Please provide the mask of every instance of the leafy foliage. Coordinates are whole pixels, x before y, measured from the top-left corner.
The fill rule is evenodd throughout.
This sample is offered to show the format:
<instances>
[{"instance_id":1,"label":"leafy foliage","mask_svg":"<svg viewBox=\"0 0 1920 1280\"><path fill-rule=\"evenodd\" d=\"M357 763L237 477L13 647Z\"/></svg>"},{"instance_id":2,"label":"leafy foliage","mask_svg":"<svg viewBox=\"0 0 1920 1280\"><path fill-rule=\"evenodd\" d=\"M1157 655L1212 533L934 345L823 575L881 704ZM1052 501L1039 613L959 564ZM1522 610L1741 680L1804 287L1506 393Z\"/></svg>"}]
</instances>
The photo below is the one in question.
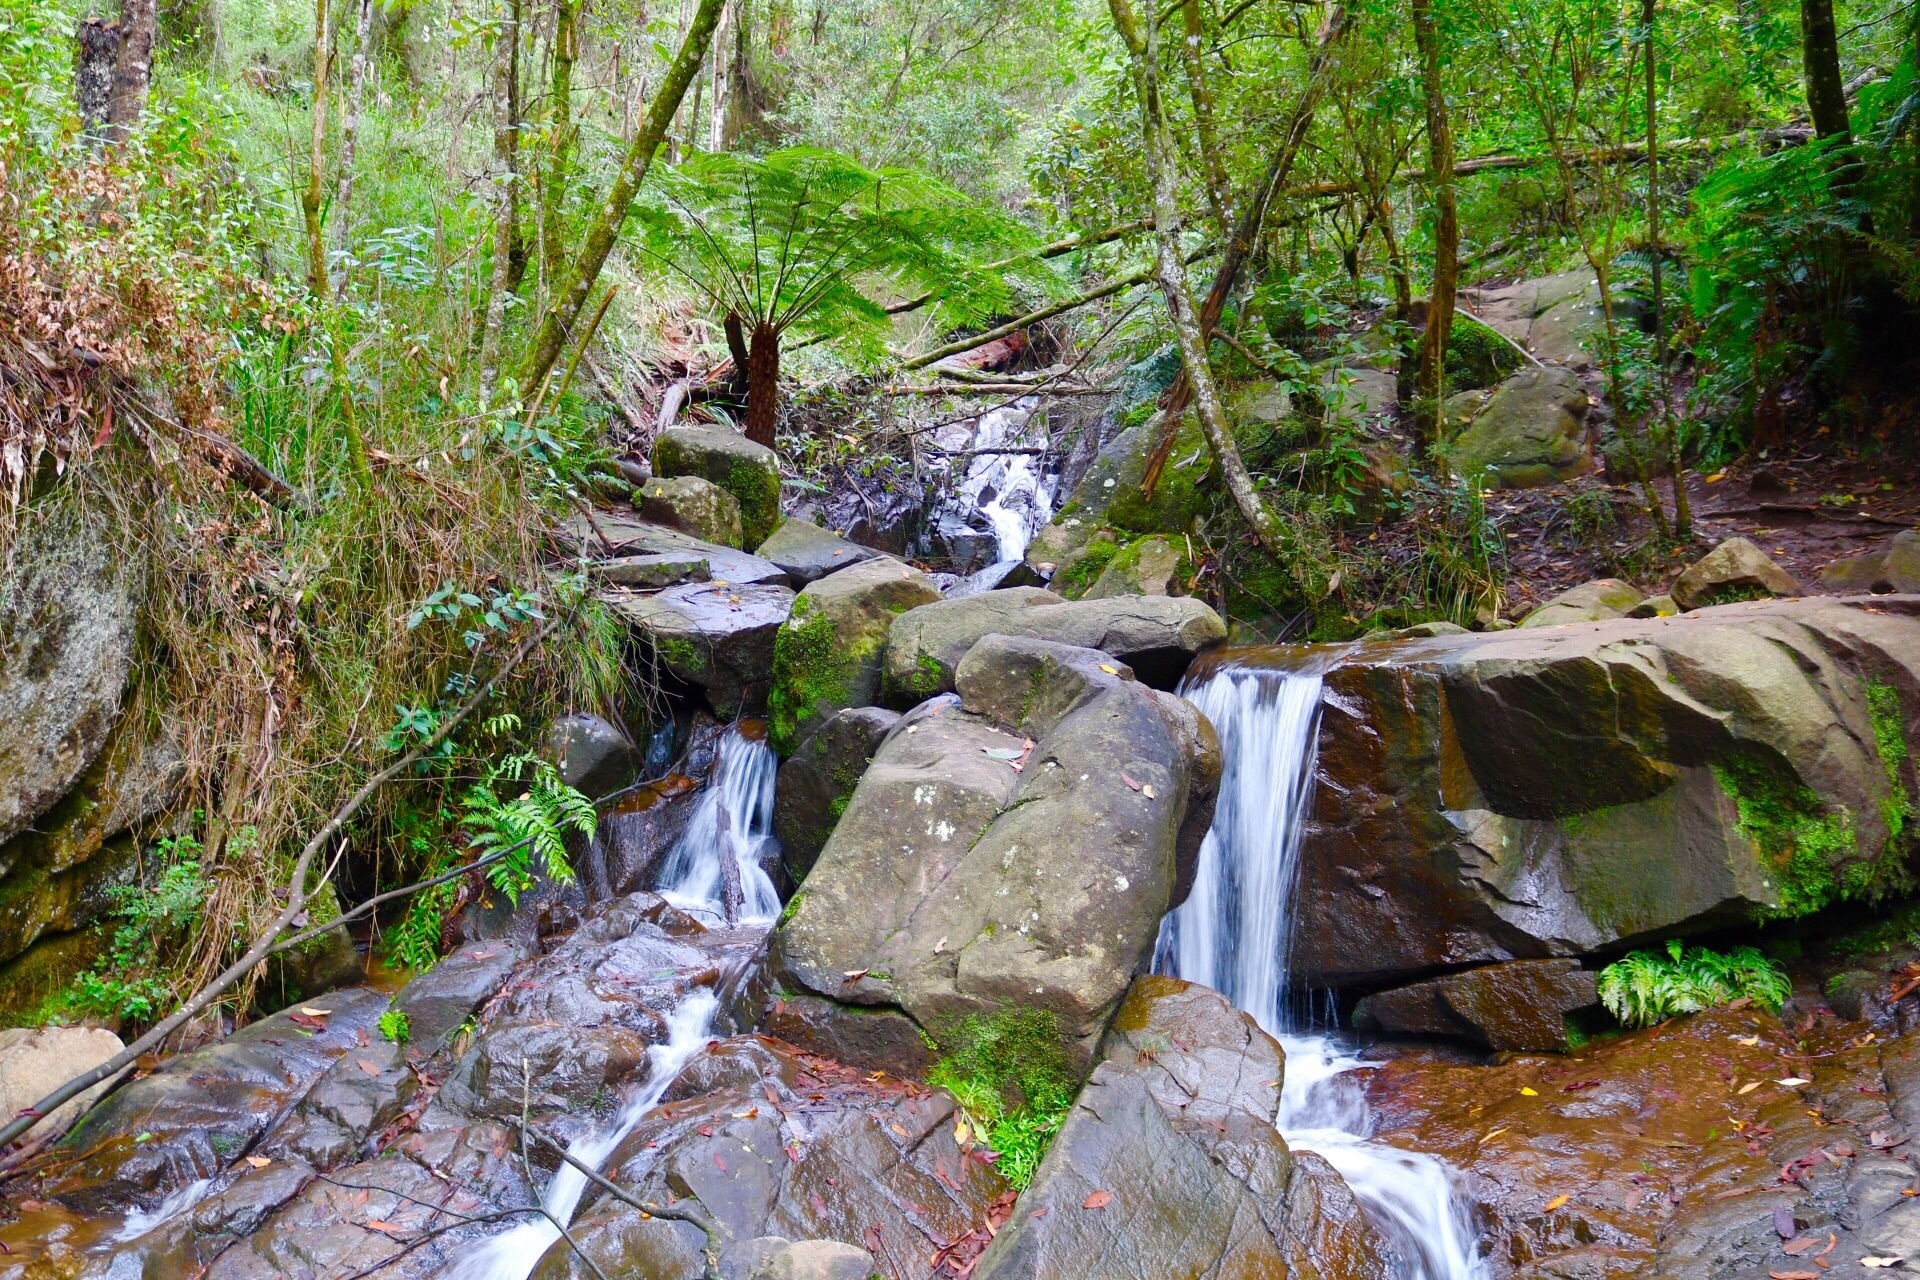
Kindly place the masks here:
<instances>
[{"instance_id":1,"label":"leafy foliage","mask_svg":"<svg viewBox=\"0 0 1920 1280\"><path fill-rule=\"evenodd\" d=\"M390 1009L381 1014L377 1021L377 1028L381 1036L388 1041L397 1044L405 1044L411 1035L410 1016L402 1010Z\"/></svg>"},{"instance_id":2,"label":"leafy foliage","mask_svg":"<svg viewBox=\"0 0 1920 1280\"><path fill-rule=\"evenodd\" d=\"M1027 1187L1047 1147L1072 1107L1076 1082L1059 1039L1057 1019L1049 1012L1032 1009L1009 1009L988 1017L969 1015L947 1036L951 1052L939 1060L927 1081L952 1093L969 1124L999 1155L998 1169L1017 1190Z\"/></svg>"},{"instance_id":3,"label":"leafy foliage","mask_svg":"<svg viewBox=\"0 0 1920 1280\"><path fill-rule=\"evenodd\" d=\"M104 964L78 975L70 995L70 1005L79 1012L140 1022L156 1019L171 999L174 985L162 958L171 953L198 919L206 903L208 887L201 870L201 843L189 833L163 839L152 852L157 872L149 883L120 884L108 888L109 918L116 921Z\"/></svg>"},{"instance_id":4,"label":"leafy foliage","mask_svg":"<svg viewBox=\"0 0 1920 1280\"><path fill-rule=\"evenodd\" d=\"M461 799L461 820L474 856L505 855L484 870L489 883L517 904L519 895L535 883L535 871L562 885L576 878L565 853L568 832L590 839L596 829L597 815L592 801L565 782L551 761L525 752L508 756L489 769L486 779L469 787ZM505 782L525 785L518 795L502 801L496 789Z\"/></svg>"},{"instance_id":5,"label":"leafy foliage","mask_svg":"<svg viewBox=\"0 0 1920 1280\"><path fill-rule=\"evenodd\" d=\"M1602 970L1597 984L1602 1005L1627 1027L1647 1027L1679 1014L1696 1012L1744 997L1771 1011L1777 1011L1792 991L1784 973L1754 947L1735 947L1724 954L1705 947L1686 948L1677 940L1666 943L1665 955L1637 950Z\"/></svg>"}]
</instances>

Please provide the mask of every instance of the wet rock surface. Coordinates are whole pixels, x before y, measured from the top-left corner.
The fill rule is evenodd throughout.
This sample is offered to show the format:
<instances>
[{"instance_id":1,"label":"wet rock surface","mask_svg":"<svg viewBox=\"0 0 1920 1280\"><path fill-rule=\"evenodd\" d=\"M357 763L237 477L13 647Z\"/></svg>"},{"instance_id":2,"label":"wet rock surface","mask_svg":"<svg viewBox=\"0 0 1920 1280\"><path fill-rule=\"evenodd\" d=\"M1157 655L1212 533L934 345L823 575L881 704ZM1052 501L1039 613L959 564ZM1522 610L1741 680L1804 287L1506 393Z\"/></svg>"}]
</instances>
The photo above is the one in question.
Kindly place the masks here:
<instances>
[{"instance_id":1,"label":"wet rock surface","mask_svg":"<svg viewBox=\"0 0 1920 1280\"><path fill-rule=\"evenodd\" d=\"M882 554L874 549L851 542L805 519L789 516L756 550L756 555L778 565L796 585L803 586L827 575Z\"/></svg>"},{"instance_id":2,"label":"wet rock surface","mask_svg":"<svg viewBox=\"0 0 1920 1280\"><path fill-rule=\"evenodd\" d=\"M1174 1275L1202 1277L1307 1274L1344 1280L1388 1276L1384 1255L1338 1176L1319 1159L1296 1161L1275 1126L1284 1063L1280 1046L1216 992L1171 978L1138 978L1114 1018L1097 1065L1009 1222L972 1273L984 1280L1055 1277Z\"/></svg>"},{"instance_id":3,"label":"wet rock surface","mask_svg":"<svg viewBox=\"0 0 1920 1280\"><path fill-rule=\"evenodd\" d=\"M604 598L618 616L649 645L664 671L704 691L715 712L730 716L763 705L773 666L775 636L791 611L795 594L784 586L735 584L716 577L713 581L671 587L652 594L610 593Z\"/></svg>"},{"instance_id":4,"label":"wet rock surface","mask_svg":"<svg viewBox=\"0 0 1920 1280\"><path fill-rule=\"evenodd\" d=\"M622 563L637 557L669 557L686 561L706 561L707 574L690 573L675 577L717 581L735 585L788 585L788 575L778 565L744 551L708 542L676 529L644 521L625 511L596 511L590 521L582 514L569 517L556 526L556 539L573 553L613 567L609 583L628 575ZM650 576L634 586L656 585Z\"/></svg>"},{"instance_id":5,"label":"wet rock surface","mask_svg":"<svg viewBox=\"0 0 1920 1280\"><path fill-rule=\"evenodd\" d=\"M1353 1014L1354 1026L1397 1034L1465 1037L1497 1050L1565 1051L1570 1045L1565 1015L1598 1004L1596 974L1583 970L1575 959L1522 961L1487 966L1371 995L1360 1002Z\"/></svg>"},{"instance_id":6,"label":"wet rock surface","mask_svg":"<svg viewBox=\"0 0 1920 1280\"><path fill-rule=\"evenodd\" d=\"M901 717L896 712L876 707L860 707L839 711L814 730L780 769L772 822L787 870L796 884L803 880L832 832L879 745Z\"/></svg>"}]
</instances>

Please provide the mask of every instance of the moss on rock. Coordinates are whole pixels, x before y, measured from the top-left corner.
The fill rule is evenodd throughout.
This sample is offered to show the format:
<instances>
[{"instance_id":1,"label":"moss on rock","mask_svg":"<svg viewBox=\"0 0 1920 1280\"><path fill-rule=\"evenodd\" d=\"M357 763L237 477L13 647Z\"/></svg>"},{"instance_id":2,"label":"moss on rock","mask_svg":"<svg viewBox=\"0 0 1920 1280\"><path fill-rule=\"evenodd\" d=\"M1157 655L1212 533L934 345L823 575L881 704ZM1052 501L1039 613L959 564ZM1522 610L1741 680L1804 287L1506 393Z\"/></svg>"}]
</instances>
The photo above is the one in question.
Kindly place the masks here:
<instances>
[{"instance_id":1,"label":"moss on rock","mask_svg":"<svg viewBox=\"0 0 1920 1280\"><path fill-rule=\"evenodd\" d=\"M770 742L780 755L789 757L799 745L801 725L823 708L845 705L848 687L846 655L839 653L833 620L804 595L797 599L791 617L775 638L772 687L768 699L768 729Z\"/></svg>"}]
</instances>

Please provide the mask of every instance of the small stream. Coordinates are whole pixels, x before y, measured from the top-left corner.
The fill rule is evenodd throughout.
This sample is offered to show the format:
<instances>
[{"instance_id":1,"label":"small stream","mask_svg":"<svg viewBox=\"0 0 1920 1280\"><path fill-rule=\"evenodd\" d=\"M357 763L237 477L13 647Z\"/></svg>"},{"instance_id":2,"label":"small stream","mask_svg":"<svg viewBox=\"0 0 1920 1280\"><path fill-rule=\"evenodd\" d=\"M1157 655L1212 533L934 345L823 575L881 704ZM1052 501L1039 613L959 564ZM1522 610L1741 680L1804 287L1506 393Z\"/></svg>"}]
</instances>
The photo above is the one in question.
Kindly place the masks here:
<instances>
[{"instance_id":1,"label":"small stream","mask_svg":"<svg viewBox=\"0 0 1920 1280\"><path fill-rule=\"evenodd\" d=\"M1313 1030L1310 1018L1290 1008L1286 968L1293 914L1291 905L1306 820L1310 812L1322 686L1320 672L1227 668L1181 690L1210 718L1220 737L1225 762L1216 811L1189 899L1166 918L1157 950L1156 970L1219 989L1280 1040L1287 1055L1278 1124L1291 1146L1319 1153L1339 1172L1393 1248L1397 1273L1407 1280L1483 1280L1489 1274L1477 1251L1471 1198L1457 1172L1436 1158L1373 1140L1373 1121L1354 1070L1366 1065L1334 1037Z\"/></svg>"}]
</instances>

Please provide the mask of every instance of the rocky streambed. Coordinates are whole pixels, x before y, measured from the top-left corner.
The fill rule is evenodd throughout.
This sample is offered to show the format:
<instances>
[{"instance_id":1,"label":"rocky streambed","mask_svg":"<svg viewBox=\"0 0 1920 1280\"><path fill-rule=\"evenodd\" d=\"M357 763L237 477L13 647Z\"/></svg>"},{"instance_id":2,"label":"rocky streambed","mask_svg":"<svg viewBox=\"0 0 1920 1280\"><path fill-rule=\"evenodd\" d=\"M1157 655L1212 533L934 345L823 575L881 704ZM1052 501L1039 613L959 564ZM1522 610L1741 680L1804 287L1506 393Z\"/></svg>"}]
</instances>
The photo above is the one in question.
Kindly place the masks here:
<instances>
[{"instance_id":1,"label":"rocky streambed","mask_svg":"<svg viewBox=\"0 0 1920 1280\"><path fill-rule=\"evenodd\" d=\"M746 552L643 517L684 509L737 542L767 493L704 479L562 531L703 726L679 766L613 805L578 861L580 882L468 909L457 949L395 990L348 981L188 1051L144 1061L66 1135L17 1162L6 1185L0 1276L13 1277L775 1277L1408 1277L1817 1274L1872 1258L1920 1265L1908 1142L1920 1078L1920 984L1867 970L1839 998L1804 983L1780 1014L1735 1005L1597 1040L1596 969L1628 948L1828 911L1898 886L1915 786L1910 742L1920 701L1920 599L1902 596L1750 603L1486 634L1414 634L1322 649L1218 650L1225 624L1195 599L1117 595L1074 601L1028 586L949 596L909 566L789 520ZM610 790L647 767L639 749L580 721L560 733L569 770ZM8 1071L47 1070L72 1030L0 1045ZM742 487L725 458L682 468Z\"/></svg>"}]
</instances>

